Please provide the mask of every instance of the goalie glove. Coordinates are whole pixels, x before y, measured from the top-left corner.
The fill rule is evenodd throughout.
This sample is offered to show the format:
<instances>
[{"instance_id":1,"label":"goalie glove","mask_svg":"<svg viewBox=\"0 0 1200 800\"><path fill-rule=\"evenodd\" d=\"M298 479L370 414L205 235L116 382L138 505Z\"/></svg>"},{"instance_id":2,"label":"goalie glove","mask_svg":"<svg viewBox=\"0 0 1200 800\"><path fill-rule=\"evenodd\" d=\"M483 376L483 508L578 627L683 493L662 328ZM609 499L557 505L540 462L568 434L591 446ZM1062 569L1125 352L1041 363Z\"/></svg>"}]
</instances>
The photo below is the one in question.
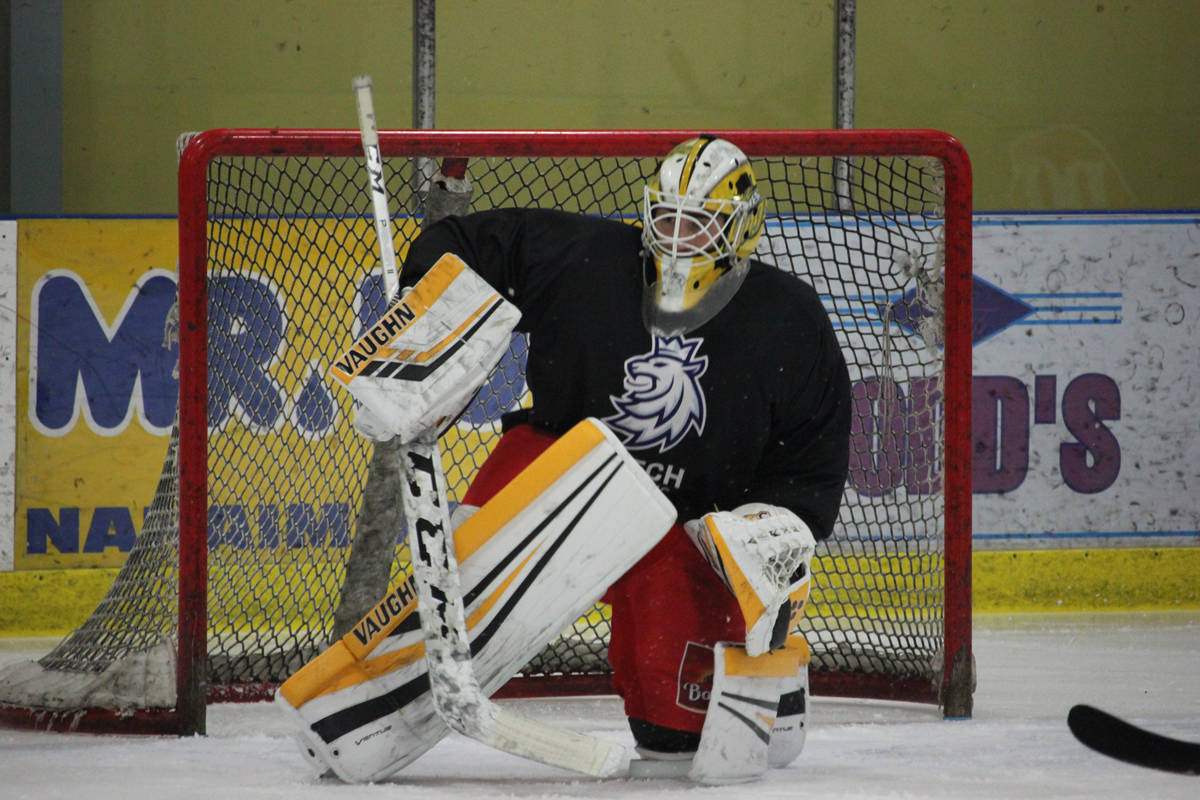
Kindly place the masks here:
<instances>
[{"instance_id":1,"label":"goalie glove","mask_svg":"<svg viewBox=\"0 0 1200 800\"><path fill-rule=\"evenodd\" d=\"M781 648L801 615L809 593L811 560L815 551L815 540L807 525L787 508L752 502L730 511L714 512L686 523L684 528L706 559L735 597L744 615L746 627L745 653L753 657Z\"/></svg>"}]
</instances>

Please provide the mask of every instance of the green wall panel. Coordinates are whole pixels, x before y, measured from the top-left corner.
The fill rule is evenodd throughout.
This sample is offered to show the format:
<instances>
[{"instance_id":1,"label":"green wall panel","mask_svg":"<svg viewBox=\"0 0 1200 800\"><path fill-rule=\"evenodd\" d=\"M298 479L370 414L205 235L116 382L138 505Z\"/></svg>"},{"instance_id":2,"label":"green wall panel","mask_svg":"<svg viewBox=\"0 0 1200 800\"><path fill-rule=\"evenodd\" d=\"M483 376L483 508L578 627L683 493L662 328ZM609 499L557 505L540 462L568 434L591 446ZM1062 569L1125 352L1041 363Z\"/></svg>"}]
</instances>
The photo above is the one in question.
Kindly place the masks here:
<instances>
[{"instance_id":1,"label":"green wall panel","mask_svg":"<svg viewBox=\"0 0 1200 800\"><path fill-rule=\"evenodd\" d=\"M1136 0L1120 3L1031 0L863 0L858 3L857 127L936 127L957 134L972 155L979 209L1200 207L1200 0ZM350 78L365 71L375 77L377 111L384 128L411 124L411 4L406 0L65 0L63 17L64 213L174 213L174 139L181 131L230 126L355 127ZM443 128L630 128L827 127L832 124L833 0L437 0L437 124Z\"/></svg>"}]
</instances>

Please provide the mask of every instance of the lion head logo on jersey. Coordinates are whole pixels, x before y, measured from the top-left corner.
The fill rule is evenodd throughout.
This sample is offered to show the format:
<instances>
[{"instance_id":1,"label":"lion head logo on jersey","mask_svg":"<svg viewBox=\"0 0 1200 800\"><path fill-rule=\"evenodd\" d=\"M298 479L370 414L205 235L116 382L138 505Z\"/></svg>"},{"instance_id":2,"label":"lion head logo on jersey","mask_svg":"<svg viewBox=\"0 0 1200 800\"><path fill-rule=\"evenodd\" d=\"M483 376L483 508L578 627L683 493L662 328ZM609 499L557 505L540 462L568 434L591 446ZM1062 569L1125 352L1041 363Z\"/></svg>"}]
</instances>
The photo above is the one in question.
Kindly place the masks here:
<instances>
[{"instance_id":1,"label":"lion head logo on jersey","mask_svg":"<svg viewBox=\"0 0 1200 800\"><path fill-rule=\"evenodd\" d=\"M705 399L699 380L707 368L708 357L695 355L704 339L687 339L681 336L662 337L654 336L651 352L627 359L625 365L624 394L610 398L617 413L603 420L623 441L626 447L632 450L646 449L656 446L662 452L672 448L693 428L698 435L703 432L706 416Z\"/></svg>"}]
</instances>

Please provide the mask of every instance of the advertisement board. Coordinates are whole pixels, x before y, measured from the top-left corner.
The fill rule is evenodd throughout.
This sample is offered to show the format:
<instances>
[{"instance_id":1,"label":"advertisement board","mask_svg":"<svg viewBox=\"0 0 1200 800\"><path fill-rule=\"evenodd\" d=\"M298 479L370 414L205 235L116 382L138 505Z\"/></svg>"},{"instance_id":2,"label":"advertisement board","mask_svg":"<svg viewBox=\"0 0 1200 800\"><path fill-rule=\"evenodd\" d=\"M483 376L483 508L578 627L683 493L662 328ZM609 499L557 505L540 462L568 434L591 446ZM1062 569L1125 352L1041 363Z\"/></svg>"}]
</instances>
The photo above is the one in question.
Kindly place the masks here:
<instances>
[{"instance_id":1,"label":"advertisement board","mask_svg":"<svg viewBox=\"0 0 1200 800\"><path fill-rule=\"evenodd\" d=\"M974 524L976 549L1195 544L1200 540L1200 438L1196 435L1195 394L1200 388L1200 219L1195 214L978 215L974 225ZM176 226L173 218L9 221L0 228L0 271L15 283L15 312L0 320L15 327L16 353L0 352L16 417L8 451L0 438L0 477L8 477L14 521L0 541L0 570L120 565L137 537L159 476L174 416L177 345L164 344L165 323L175 295ZM235 425L279 432L274 446L320 448L321 433L339 421L330 415L333 390L321 369L323 354L299 349L285 353L286 380L272 366L255 385L232 385L210 404L215 427ZM524 388L494 377L489 405L468 408L467 422L478 425L518 401ZM859 471L853 477L851 491L893 491L889 476ZM303 510L317 528L334 530L352 508ZM295 509L253 514L284 541ZM272 302L243 279L224 281L218 275L213 290L245 293L248 302ZM225 320L214 328L216 340L234 341L238 320ZM929 379L920 376L909 397L930 395ZM275 316L281 337L293 309L279 308ZM844 312L846 297L829 297L830 313ZM510 379L519 373L519 359L501 366ZM359 323L373 311L362 302ZM346 290L370 295L366 285ZM915 472L892 473L899 482Z\"/></svg>"},{"instance_id":2,"label":"advertisement board","mask_svg":"<svg viewBox=\"0 0 1200 800\"><path fill-rule=\"evenodd\" d=\"M175 220L123 219L69 220L21 220L18 225L16 428L17 461L14 565L16 569L116 565L122 563L142 525L163 462L173 418L177 383L172 374L177 347L163 348L164 320L174 300L177 233Z\"/></svg>"},{"instance_id":3,"label":"advertisement board","mask_svg":"<svg viewBox=\"0 0 1200 800\"><path fill-rule=\"evenodd\" d=\"M1197 428L1197 394L1200 382L1200 220L1196 214L978 215L974 221L974 511L975 548L1200 545L1200 432Z\"/></svg>"}]
</instances>

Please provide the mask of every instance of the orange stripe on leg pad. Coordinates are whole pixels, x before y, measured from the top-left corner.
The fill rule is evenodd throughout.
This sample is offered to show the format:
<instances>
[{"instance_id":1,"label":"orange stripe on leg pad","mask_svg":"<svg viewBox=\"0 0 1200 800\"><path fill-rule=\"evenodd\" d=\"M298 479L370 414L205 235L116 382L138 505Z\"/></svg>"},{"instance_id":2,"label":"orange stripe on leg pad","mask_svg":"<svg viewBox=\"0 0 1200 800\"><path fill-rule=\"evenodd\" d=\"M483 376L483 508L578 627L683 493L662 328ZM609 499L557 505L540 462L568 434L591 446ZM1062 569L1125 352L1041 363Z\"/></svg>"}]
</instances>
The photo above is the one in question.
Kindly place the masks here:
<instances>
[{"instance_id":1,"label":"orange stripe on leg pad","mask_svg":"<svg viewBox=\"0 0 1200 800\"><path fill-rule=\"evenodd\" d=\"M360 662L346 647L342 642L338 641L304 666L280 686L279 691L286 701L295 708L326 692L329 685L341 679L346 673L361 669Z\"/></svg>"},{"instance_id":2,"label":"orange stripe on leg pad","mask_svg":"<svg viewBox=\"0 0 1200 800\"><path fill-rule=\"evenodd\" d=\"M726 645L724 652L724 664L725 674L729 675L759 677L789 677L797 674L802 660L802 652L798 649L786 648L754 657L748 656L743 646Z\"/></svg>"},{"instance_id":3,"label":"orange stripe on leg pad","mask_svg":"<svg viewBox=\"0 0 1200 800\"><path fill-rule=\"evenodd\" d=\"M533 502L554 483L605 439L604 433L592 422L584 420L573 427L549 447L456 530L454 536L457 557L460 561L466 559Z\"/></svg>"}]
</instances>

